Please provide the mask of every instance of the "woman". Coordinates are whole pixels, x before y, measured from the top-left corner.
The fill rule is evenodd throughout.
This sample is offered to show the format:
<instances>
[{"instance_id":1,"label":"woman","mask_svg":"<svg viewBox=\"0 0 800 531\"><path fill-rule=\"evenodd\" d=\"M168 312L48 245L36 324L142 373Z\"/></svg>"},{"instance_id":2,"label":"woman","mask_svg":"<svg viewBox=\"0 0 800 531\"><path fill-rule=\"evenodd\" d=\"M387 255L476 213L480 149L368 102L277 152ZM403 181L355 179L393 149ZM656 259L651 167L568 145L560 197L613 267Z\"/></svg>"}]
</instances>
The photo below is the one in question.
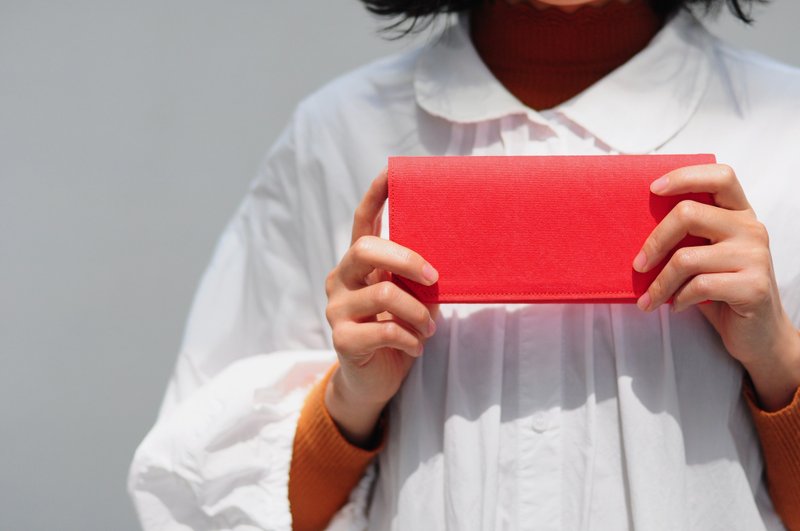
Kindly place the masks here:
<instances>
[{"instance_id":1,"label":"woman","mask_svg":"<svg viewBox=\"0 0 800 531\"><path fill-rule=\"evenodd\" d=\"M178 365L158 422L136 453L129 485L145 527L289 529L322 527L335 511L333 529L781 529L781 515L793 527L797 522L800 418L800 284L798 220L793 202L800 192L795 139L800 137L799 72L716 41L679 2L538 0L531 2L366 2L381 13L416 15L451 10L465 10L439 38L424 47L374 64L339 79L301 104L219 244L195 302ZM663 257L677 236L689 231L711 238L713 245L676 255L636 305L484 305L428 308L382 281L387 270L430 284L438 274L424 258L378 237L386 176L372 177L390 155L517 155L711 152L727 164L685 168L653 183L653 193L668 195L688 190L713 192L715 206L684 205L672 211L646 242L631 267L646 271ZM729 2L741 17L745 2ZM770 491L758 437L764 444ZM673 295L675 313L662 304Z\"/></svg>"}]
</instances>

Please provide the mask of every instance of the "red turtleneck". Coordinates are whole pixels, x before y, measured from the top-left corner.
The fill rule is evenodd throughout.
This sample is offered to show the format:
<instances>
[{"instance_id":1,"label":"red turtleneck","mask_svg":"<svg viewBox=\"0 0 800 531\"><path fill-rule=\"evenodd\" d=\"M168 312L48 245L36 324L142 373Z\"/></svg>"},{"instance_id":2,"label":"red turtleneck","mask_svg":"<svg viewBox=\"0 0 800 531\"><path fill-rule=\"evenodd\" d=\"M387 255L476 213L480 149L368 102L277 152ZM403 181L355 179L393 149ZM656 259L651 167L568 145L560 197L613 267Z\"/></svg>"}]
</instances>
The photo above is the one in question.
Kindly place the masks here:
<instances>
[{"instance_id":1,"label":"red turtleneck","mask_svg":"<svg viewBox=\"0 0 800 531\"><path fill-rule=\"evenodd\" d=\"M569 14L554 8L541 9L525 3L511 5L502 0L496 0L475 10L472 15L471 36L477 52L497 79L516 97L531 108L539 110L551 108L578 94L627 61L646 46L663 24L643 0L613 1L601 7L585 6ZM370 461L383 446L367 450L350 445L338 431L324 404L325 388L334 368L313 388L302 410L295 435L288 490L294 531L323 529L338 509L342 507ZM745 382L745 395L762 443L770 492L776 509L790 529L800 529L800 391L796 393L792 403L780 412L768 413L757 407L753 387Z\"/></svg>"},{"instance_id":2,"label":"red turtleneck","mask_svg":"<svg viewBox=\"0 0 800 531\"><path fill-rule=\"evenodd\" d=\"M476 9L471 16L471 37L477 52L493 74L514 96L533 109L540 110L551 108L578 94L627 61L646 46L664 23L643 0L627 2L614 1L600 7L585 6L570 14L553 7L541 9L528 3L512 4L499 0Z\"/></svg>"}]
</instances>

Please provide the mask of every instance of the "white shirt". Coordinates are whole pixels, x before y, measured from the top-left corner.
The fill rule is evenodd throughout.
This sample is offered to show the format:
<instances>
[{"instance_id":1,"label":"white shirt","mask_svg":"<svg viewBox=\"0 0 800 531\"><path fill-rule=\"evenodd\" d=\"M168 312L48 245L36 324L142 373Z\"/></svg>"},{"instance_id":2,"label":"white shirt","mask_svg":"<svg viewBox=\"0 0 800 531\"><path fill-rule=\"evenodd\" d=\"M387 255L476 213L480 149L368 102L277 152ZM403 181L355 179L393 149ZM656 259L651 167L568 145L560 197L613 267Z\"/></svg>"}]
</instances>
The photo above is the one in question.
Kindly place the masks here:
<instances>
[{"instance_id":1,"label":"white shirt","mask_svg":"<svg viewBox=\"0 0 800 531\"><path fill-rule=\"evenodd\" d=\"M785 307L796 325L800 324L800 154L800 72L717 41L687 12L671 21L640 54L589 89L550 111L533 112L508 93L483 65L469 40L465 15L425 47L383 60L344 76L301 103L221 239L196 296L178 361L158 421L136 452L128 485L145 529L291 529L287 487L293 437L304 395L336 358L325 316L324 278L348 248L353 210L389 155L500 155L711 152L735 169L751 203L770 233L775 268ZM331 525L330 529L457 530L739 530L782 529L766 491L757 437L740 394L742 369L726 352L718 336L695 308L673 316L666 307L646 315L632 305L443 305L437 331L390 406L387 446Z\"/></svg>"}]
</instances>

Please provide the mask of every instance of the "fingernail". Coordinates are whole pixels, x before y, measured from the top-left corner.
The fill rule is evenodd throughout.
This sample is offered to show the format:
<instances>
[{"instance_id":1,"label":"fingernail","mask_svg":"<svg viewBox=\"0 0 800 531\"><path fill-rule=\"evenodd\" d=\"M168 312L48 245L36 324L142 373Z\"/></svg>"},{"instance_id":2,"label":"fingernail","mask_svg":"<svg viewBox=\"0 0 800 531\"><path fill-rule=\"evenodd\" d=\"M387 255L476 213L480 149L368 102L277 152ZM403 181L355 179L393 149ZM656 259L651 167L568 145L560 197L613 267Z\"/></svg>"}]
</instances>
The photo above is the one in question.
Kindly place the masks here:
<instances>
[{"instance_id":1,"label":"fingernail","mask_svg":"<svg viewBox=\"0 0 800 531\"><path fill-rule=\"evenodd\" d=\"M651 192L656 193L661 192L667 188L668 183L669 179L665 176L663 176L658 179L652 182L650 186Z\"/></svg>"},{"instance_id":2,"label":"fingernail","mask_svg":"<svg viewBox=\"0 0 800 531\"><path fill-rule=\"evenodd\" d=\"M424 278L430 282L431 284L435 283L438 279L438 272L429 264L427 263L423 266L422 271Z\"/></svg>"},{"instance_id":3,"label":"fingernail","mask_svg":"<svg viewBox=\"0 0 800 531\"><path fill-rule=\"evenodd\" d=\"M436 329L436 325L434 320L433 319L429 319L428 330L428 336L432 336L435 333Z\"/></svg>"},{"instance_id":4,"label":"fingernail","mask_svg":"<svg viewBox=\"0 0 800 531\"><path fill-rule=\"evenodd\" d=\"M646 255L642 249L634 259L633 264L634 269L639 272L643 272L647 264L647 259Z\"/></svg>"},{"instance_id":5,"label":"fingernail","mask_svg":"<svg viewBox=\"0 0 800 531\"><path fill-rule=\"evenodd\" d=\"M651 303L651 298L648 292L645 292L638 300L636 304L642 311L646 311Z\"/></svg>"},{"instance_id":6,"label":"fingernail","mask_svg":"<svg viewBox=\"0 0 800 531\"><path fill-rule=\"evenodd\" d=\"M424 345L420 344L417 355L418 357L422 355L424 350Z\"/></svg>"}]
</instances>

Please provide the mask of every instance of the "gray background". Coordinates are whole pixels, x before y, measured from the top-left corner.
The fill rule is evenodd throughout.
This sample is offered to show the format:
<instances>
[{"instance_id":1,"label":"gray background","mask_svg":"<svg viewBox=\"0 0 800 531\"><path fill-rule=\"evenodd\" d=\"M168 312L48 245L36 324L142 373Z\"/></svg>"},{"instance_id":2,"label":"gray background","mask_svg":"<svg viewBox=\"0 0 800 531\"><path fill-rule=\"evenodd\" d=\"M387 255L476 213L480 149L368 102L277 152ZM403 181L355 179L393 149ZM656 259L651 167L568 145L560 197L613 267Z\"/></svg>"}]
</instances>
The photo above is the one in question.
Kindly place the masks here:
<instances>
[{"instance_id":1,"label":"gray background","mask_svg":"<svg viewBox=\"0 0 800 531\"><path fill-rule=\"evenodd\" d=\"M217 238L265 152L299 99L337 74L410 43L386 43L375 35L376 24L355 1L197 0L0 0L0 393L0 530L123 530L139 528L124 488L127 467L134 449L152 423L172 367L193 292ZM750 30L725 17L714 31L796 65L800 64L800 1L777 0Z\"/></svg>"}]
</instances>

